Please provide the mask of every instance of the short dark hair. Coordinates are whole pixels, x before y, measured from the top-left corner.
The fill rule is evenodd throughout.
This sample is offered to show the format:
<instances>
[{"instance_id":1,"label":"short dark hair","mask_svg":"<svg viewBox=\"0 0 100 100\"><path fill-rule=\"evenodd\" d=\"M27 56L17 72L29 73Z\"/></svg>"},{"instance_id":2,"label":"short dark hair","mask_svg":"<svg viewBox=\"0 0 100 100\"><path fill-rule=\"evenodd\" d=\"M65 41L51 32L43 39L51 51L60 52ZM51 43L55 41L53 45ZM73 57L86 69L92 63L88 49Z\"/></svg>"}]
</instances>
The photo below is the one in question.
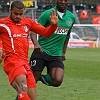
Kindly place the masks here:
<instances>
[{"instance_id":1,"label":"short dark hair","mask_svg":"<svg viewBox=\"0 0 100 100\"><path fill-rule=\"evenodd\" d=\"M19 9L24 9L22 8L26 9L25 8L24 4L20 1L13 1L11 4L11 9L13 9L15 7Z\"/></svg>"}]
</instances>

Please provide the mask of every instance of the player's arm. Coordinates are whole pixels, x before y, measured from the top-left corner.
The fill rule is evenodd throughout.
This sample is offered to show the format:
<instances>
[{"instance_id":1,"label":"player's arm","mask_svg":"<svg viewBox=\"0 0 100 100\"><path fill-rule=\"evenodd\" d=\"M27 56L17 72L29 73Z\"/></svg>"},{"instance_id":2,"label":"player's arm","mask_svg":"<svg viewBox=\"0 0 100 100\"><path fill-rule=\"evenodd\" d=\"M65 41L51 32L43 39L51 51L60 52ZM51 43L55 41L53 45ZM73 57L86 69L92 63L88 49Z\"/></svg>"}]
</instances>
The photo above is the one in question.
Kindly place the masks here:
<instances>
[{"instance_id":1,"label":"player's arm","mask_svg":"<svg viewBox=\"0 0 100 100\"><path fill-rule=\"evenodd\" d=\"M34 51L35 53L39 53L43 52L41 47L37 39L38 39L38 35L36 33L32 32L31 31L30 36L32 41L34 45ZM46 11L42 13L37 20L37 22L41 24L43 26L45 26L48 21L48 15L47 11ZM50 20L49 21L50 23Z\"/></svg>"},{"instance_id":2,"label":"player's arm","mask_svg":"<svg viewBox=\"0 0 100 100\"><path fill-rule=\"evenodd\" d=\"M33 32L31 32L30 35L32 41L34 45L34 51L35 53L39 53L43 52L41 46L40 46L38 41L37 38L37 34Z\"/></svg>"},{"instance_id":3,"label":"player's arm","mask_svg":"<svg viewBox=\"0 0 100 100\"><path fill-rule=\"evenodd\" d=\"M48 38L49 37L54 33L58 25L58 16L55 10L52 10L50 14L50 19L51 25L48 27L47 28L38 23L34 23L33 28L33 30L35 33Z\"/></svg>"},{"instance_id":4,"label":"player's arm","mask_svg":"<svg viewBox=\"0 0 100 100\"><path fill-rule=\"evenodd\" d=\"M66 35L66 39L64 43L62 54L62 59L63 61L66 60L66 55L65 57L67 46L69 41L71 30L75 21L75 17L74 20L74 21L71 27L68 32L67 37Z\"/></svg>"},{"instance_id":5,"label":"player's arm","mask_svg":"<svg viewBox=\"0 0 100 100\"><path fill-rule=\"evenodd\" d=\"M70 33L68 33L66 37L66 39L64 43L62 54L62 59L63 61L66 60L66 56L65 56L68 43L70 37Z\"/></svg>"}]
</instances>

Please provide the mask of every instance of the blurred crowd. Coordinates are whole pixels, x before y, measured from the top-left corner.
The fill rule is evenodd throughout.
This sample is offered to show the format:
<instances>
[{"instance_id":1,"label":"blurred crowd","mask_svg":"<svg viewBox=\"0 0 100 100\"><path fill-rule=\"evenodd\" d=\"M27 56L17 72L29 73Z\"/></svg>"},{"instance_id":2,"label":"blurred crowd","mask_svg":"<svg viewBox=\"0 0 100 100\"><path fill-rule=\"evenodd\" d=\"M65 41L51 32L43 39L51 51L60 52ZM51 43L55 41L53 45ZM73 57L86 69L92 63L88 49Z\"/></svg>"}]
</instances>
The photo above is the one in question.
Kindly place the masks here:
<instances>
[{"instance_id":1,"label":"blurred crowd","mask_svg":"<svg viewBox=\"0 0 100 100\"><path fill-rule=\"evenodd\" d=\"M76 11L83 10L90 10L94 12L96 11L96 6L99 5L100 5L100 2L88 2L84 0L82 1L78 0L80 1L76 0L76 2L73 2L69 1L68 8L68 10L73 11L73 5L75 7ZM44 8L44 10L47 9L51 8L51 7L55 6L55 3L52 3L48 2L50 3L46 2L38 2L38 9L42 10L41 9L43 10Z\"/></svg>"},{"instance_id":2,"label":"blurred crowd","mask_svg":"<svg viewBox=\"0 0 100 100\"><path fill-rule=\"evenodd\" d=\"M10 4L9 1L5 3L4 0L2 0L0 3L0 10L2 13L6 12L10 12L9 11Z\"/></svg>"},{"instance_id":3,"label":"blurred crowd","mask_svg":"<svg viewBox=\"0 0 100 100\"><path fill-rule=\"evenodd\" d=\"M90 10L94 12L96 11L96 6L99 5L100 5L100 2L88 2L84 0L80 1L81 0L76 0L76 2L73 2L69 1L68 9L71 11L73 11L73 6L75 6L75 8L77 11L80 10L87 10L85 9ZM54 6L55 6L55 2L52 2L52 0L49 2L47 2L44 0L42 2L39 0L37 0L38 11L39 10L46 10ZM4 2L4 0L3 0L1 1L0 2L0 11L3 12L9 12L9 8L10 4L9 1L11 0L8 0L8 2Z\"/></svg>"}]
</instances>

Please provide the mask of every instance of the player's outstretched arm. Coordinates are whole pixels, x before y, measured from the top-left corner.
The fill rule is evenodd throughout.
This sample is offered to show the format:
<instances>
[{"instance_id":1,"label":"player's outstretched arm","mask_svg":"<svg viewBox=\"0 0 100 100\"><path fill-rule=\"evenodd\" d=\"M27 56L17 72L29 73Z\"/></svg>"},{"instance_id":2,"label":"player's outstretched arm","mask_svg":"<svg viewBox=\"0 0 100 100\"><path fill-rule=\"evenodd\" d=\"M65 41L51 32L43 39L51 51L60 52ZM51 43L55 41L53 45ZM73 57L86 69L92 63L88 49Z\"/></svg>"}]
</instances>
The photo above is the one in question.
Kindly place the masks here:
<instances>
[{"instance_id":1,"label":"player's outstretched arm","mask_svg":"<svg viewBox=\"0 0 100 100\"><path fill-rule=\"evenodd\" d=\"M38 23L33 23L32 27L32 31L35 32L35 33L45 37L48 38L55 32L58 26L58 16L55 10L53 9L52 11L51 9L50 18L51 25L48 27L47 28Z\"/></svg>"}]
</instances>

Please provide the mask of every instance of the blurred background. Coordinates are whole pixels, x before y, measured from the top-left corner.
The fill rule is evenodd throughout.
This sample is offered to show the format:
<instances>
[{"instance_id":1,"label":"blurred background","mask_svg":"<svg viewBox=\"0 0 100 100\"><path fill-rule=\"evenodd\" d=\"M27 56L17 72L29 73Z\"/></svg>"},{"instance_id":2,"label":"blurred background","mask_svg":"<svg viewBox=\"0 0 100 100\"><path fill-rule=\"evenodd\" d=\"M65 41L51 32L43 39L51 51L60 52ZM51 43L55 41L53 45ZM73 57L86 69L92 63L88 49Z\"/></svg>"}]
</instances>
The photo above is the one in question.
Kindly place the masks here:
<instances>
[{"instance_id":1,"label":"blurred background","mask_svg":"<svg viewBox=\"0 0 100 100\"><path fill-rule=\"evenodd\" d=\"M96 23L91 19L93 19L97 16L100 16L100 0L69 0L68 9L69 10L74 13L77 17L76 24L89 24ZM33 16L30 14L32 14L31 10L32 11L31 9L30 12L27 11L26 16L31 17L36 19L42 12L50 8L55 6L56 0L22 0L24 3L26 7L26 9L30 8L33 9L35 8L36 14L35 12ZM10 2L13 0L0 0L0 18L7 16L8 16L9 12Z\"/></svg>"}]
</instances>

